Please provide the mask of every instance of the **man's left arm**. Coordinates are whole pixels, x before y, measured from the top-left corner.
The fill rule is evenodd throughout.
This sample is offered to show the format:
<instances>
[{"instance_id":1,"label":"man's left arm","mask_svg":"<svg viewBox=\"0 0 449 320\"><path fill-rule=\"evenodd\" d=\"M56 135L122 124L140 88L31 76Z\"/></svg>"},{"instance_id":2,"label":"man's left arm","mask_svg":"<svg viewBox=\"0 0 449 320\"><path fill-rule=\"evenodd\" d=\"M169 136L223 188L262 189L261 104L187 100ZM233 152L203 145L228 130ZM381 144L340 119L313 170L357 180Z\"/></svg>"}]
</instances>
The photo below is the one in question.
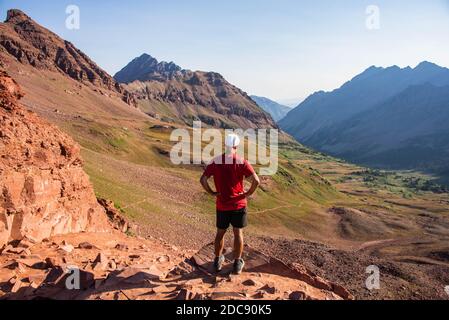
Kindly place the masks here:
<instances>
[{"instance_id":1,"label":"man's left arm","mask_svg":"<svg viewBox=\"0 0 449 320\"><path fill-rule=\"evenodd\" d=\"M205 191L209 194L213 196L217 196L218 194L218 192L213 191L208 182L209 178L209 177L204 174L203 174L200 180L200 182Z\"/></svg>"}]
</instances>

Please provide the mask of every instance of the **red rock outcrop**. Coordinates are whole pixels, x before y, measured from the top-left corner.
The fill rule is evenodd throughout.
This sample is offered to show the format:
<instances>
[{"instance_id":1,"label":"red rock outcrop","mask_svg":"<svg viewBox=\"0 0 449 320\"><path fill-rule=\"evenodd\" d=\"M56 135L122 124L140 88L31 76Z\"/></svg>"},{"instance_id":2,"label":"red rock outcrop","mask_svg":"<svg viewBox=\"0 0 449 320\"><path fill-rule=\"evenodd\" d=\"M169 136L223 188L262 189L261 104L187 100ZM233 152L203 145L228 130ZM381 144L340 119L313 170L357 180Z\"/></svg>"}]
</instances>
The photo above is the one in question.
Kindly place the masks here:
<instances>
[{"instance_id":1,"label":"red rock outcrop","mask_svg":"<svg viewBox=\"0 0 449 320\"><path fill-rule=\"evenodd\" d=\"M98 203L88 178L83 170L79 146L69 137L54 126L47 123L31 112L25 110L18 101L23 94L16 82L4 72L0 70L0 247L12 240L20 240L26 237L38 241L54 235L86 231L107 231L111 229L105 211Z\"/></svg>"},{"instance_id":2,"label":"red rock outcrop","mask_svg":"<svg viewBox=\"0 0 449 320\"><path fill-rule=\"evenodd\" d=\"M122 232L125 233L130 229L130 225L126 218L123 217L112 201L105 199L98 199L98 203L106 210L106 213L113 228Z\"/></svg>"}]
</instances>

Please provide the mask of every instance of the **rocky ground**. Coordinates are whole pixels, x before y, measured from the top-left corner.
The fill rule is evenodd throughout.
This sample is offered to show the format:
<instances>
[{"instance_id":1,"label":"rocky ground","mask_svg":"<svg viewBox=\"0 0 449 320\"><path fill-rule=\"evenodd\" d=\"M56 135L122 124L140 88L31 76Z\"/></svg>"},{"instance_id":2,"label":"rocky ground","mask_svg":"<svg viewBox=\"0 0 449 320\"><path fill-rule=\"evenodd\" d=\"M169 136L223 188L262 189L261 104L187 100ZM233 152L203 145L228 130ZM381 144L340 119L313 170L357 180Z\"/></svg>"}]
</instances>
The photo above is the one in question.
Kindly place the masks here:
<instances>
[{"instance_id":1,"label":"rocky ground","mask_svg":"<svg viewBox=\"0 0 449 320\"><path fill-rule=\"evenodd\" d=\"M286 263L299 263L315 274L345 286L357 299L394 300L416 300L431 299L438 300L442 299L449 300L449 294L444 290L449 282L449 263L430 259L423 259L419 261L402 259L400 252L394 257L388 257L371 252L371 246L360 249L346 250L339 250L323 244L300 240L277 239L267 238L253 239L253 245L268 255L281 259ZM366 272L366 268L372 265L379 267L380 275L380 290L370 290L366 288L366 279L370 276ZM390 249L395 246L415 244L415 248L419 247L418 243L426 243L425 239L407 239L395 244L387 242L382 245ZM378 248L383 244L377 244Z\"/></svg>"},{"instance_id":2,"label":"rocky ground","mask_svg":"<svg viewBox=\"0 0 449 320\"><path fill-rule=\"evenodd\" d=\"M13 300L51 299L58 300L74 299L79 300L198 300L246 299L268 300L279 299L302 300L330 300L353 299L346 290L319 277L309 274L304 268L288 266L253 249L247 248L245 258L247 262L246 270L242 275L236 276L231 274L232 263L228 258L226 268L218 275L211 271L212 247L208 246L196 253L185 251L156 239L131 238L118 231L110 233L85 233L56 236L37 244L27 239L14 242L4 248L0 256L0 299ZM79 289L75 286L76 282L72 276L76 275L73 268L79 269Z\"/></svg>"}]
</instances>

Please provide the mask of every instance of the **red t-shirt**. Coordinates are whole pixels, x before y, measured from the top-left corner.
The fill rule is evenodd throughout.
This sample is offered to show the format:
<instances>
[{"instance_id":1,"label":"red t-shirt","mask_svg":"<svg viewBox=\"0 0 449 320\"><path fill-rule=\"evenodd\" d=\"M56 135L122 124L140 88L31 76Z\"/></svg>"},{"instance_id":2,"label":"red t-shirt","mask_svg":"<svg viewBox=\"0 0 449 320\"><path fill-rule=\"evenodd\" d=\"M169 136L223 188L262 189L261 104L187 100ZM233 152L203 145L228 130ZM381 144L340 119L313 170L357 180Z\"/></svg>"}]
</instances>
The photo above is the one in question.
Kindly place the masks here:
<instances>
[{"instance_id":1,"label":"red t-shirt","mask_svg":"<svg viewBox=\"0 0 449 320\"><path fill-rule=\"evenodd\" d=\"M247 206L247 199L243 196L244 190L244 179L252 176L255 172L253 168L246 160L242 159L235 155L232 156L222 155L211 162L207 167L204 173L205 176L209 178L213 176L217 192L219 193L216 204L219 211L231 211L243 209Z\"/></svg>"}]
</instances>

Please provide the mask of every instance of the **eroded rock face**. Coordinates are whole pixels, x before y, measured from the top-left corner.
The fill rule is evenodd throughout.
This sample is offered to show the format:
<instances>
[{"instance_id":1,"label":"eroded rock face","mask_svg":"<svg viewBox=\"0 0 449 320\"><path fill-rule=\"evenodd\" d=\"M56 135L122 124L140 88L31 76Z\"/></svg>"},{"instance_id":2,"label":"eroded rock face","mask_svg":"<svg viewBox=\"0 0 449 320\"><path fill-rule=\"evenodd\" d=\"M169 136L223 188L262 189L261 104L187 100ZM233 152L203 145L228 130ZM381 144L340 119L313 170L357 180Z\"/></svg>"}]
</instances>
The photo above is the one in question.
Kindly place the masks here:
<instances>
[{"instance_id":1,"label":"eroded rock face","mask_svg":"<svg viewBox=\"0 0 449 320\"><path fill-rule=\"evenodd\" d=\"M54 235L86 231L109 231L110 227L104 209L98 204L88 178L83 169L78 146L73 140L58 129L42 120L36 115L22 108L18 101L23 95L17 83L4 72L0 70L0 247L9 241L22 239L26 237L38 241Z\"/></svg>"},{"instance_id":2,"label":"eroded rock face","mask_svg":"<svg viewBox=\"0 0 449 320\"><path fill-rule=\"evenodd\" d=\"M105 210L110 222L114 229L118 230L124 233L128 231L130 227L129 223L121 214L115 207L113 202L109 200L103 199L98 199L98 202Z\"/></svg>"}]
</instances>

